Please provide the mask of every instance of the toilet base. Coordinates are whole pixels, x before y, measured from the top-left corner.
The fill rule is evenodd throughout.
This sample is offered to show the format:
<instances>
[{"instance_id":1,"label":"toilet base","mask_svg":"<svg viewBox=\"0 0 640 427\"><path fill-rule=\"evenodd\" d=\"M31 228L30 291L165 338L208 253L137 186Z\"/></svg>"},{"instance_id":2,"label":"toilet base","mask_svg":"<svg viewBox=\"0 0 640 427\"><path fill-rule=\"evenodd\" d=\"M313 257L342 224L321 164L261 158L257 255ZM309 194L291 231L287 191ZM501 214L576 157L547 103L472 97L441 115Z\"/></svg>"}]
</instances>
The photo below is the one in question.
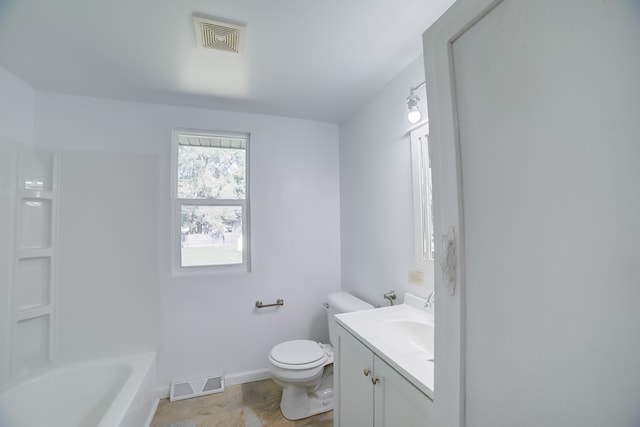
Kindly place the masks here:
<instances>
[{"instance_id":1,"label":"toilet base","mask_svg":"<svg viewBox=\"0 0 640 427\"><path fill-rule=\"evenodd\" d=\"M291 384L284 386L280 407L281 411L284 417L290 420L296 420L306 418L321 413L333 410L334 406L333 379L333 366L328 366L325 370L321 381L313 388Z\"/></svg>"}]
</instances>

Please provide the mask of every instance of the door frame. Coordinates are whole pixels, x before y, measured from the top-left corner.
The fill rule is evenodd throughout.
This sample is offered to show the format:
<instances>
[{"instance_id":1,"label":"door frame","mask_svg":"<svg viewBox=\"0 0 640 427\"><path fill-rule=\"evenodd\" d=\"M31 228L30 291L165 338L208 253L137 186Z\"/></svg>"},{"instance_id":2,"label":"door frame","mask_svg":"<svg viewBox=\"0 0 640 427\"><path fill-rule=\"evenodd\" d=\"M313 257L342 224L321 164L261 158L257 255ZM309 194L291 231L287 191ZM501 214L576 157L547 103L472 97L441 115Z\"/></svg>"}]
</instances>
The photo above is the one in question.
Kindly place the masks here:
<instances>
[{"instance_id":1,"label":"door frame","mask_svg":"<svg viewBox=\"0 0 640 427\"><path fill-rule=\"evenodd\" d=\"M463 182L457 112L452 45L463 34L504 0L458 0L444 15L423 33L423 45L430 128L429 146L433 177L435 254L436 262L441 263L445 260L444 244L452 226L455 252L455 276L450 287L446 285L449 281L442 268L435 268L435 287L438 298L435 313L435 361L434 409L435 427L462 427L466 426L465 405L465 387L466 345L465 326L466 300L464 228Z\"/></svg>"}]
</instances>

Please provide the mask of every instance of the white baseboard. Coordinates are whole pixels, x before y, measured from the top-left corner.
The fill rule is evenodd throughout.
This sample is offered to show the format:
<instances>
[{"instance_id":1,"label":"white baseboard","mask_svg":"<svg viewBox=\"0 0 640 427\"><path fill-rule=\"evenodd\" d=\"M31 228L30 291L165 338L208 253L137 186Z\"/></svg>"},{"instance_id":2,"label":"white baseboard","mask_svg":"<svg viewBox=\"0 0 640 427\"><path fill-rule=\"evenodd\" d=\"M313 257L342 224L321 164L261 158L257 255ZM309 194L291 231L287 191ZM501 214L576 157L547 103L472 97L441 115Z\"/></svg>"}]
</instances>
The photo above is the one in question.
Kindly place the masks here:
<instances>
[{"instance_id":1,"label":"white baseboard","mask_svg":"<svg viewBox=\"0 0 640 427\"><path fill-rule=\"evenodd\" d=\"M263 380L271 378L271 375L268 369L263 369L259 370L256 370L226 375L225 376L225 385L228 386L247 383L257 381Z\"/></svg>"},{"instance_id":2,"label":"white baseboard","mask_svg":"<svg viewBox=\"0 0 640 427\"><path fill-rule=\"evenodd\" d=\"M158 399L162 399L169 398L170 394L170 385L164 385L160 387L156 390L156 395Z\"/></svg>"}]
</instances>

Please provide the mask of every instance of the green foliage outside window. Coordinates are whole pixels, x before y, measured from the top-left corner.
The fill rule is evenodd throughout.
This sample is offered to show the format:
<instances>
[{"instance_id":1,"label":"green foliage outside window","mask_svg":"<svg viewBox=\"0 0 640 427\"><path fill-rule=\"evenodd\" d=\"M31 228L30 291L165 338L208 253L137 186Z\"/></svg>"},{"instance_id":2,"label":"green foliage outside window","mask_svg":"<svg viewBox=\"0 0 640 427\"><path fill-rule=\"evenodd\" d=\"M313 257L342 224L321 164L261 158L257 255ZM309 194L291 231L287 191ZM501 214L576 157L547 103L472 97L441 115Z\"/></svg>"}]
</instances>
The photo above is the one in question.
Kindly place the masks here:
<instances>
[{"instance_id":1,"label":"green foliage outside window","mask_svg":"<svg viewBox=\"0 0 640 427\"><path fill-rule=\"evenodd\" d=\"M240 200L245 198L246 194L245 170L246 162L245 150L241 149L209 147L179 146L178 167L178 197L184 199L201 199ZM242 211L236 206L215 206L183 205L181 212L181 229L184 234L211 234L215 237L220 237L226 233L241 230L242 222Z\"/></svg>"}]
</instances>

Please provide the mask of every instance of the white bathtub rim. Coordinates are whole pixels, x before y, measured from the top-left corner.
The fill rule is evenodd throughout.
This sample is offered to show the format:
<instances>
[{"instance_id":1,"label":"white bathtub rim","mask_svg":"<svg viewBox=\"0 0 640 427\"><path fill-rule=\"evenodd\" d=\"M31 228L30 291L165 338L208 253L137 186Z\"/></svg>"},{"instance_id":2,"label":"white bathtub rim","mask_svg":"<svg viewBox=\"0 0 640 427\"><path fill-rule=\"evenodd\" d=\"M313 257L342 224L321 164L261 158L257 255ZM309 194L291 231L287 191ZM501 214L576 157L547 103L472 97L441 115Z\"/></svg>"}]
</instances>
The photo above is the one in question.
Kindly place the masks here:
<instances>
[{"instance_id":1,"label":"white bathtub rim","mask_svg":"<svg viewBox=\"0 0 640 427\"><path fill-rule=\"evenodd\" d=\"M113 362L120 361L129 363L133 365L133 370L132 374L127 380L98 425L97 427L110 427L116 425L120 425L127 414L129 409L139 392L150 369L155 366L154 361L157 353L142 353L110 359Z\"/></svg>"},{"instance_id":2,"label":"white bathtub rim","mask_svg":"<svg viewBox=\"0 0 640 427\"><path fill-rule=\"evenodd\" d=\"M111 403L97 427L111 427L119 425L127 414L129 408L136 397L150 369L155 368L156 352L146 352L91 360L48 364L40 368L21 374L0 389L0 396L16 388L21 388L39 380L48 375L54 375L60 371L76 369L86 366L92 366L122 364L132 368L129 376Z\"/></svg>"},{"instance_id":3,"label":"white bathtub rim","mask_svg":"<svg viewBox=\"0 0 640 427\"><path fill-rule=\"evenodd\" d=\"M149 413L147 415L145 422L143 426L144 427L148 427L152 424L151 423L159 405L160 399L161 398L157 397L153 400Z\"/></svg>"},{"instance_id":4,"label":"white bathtub rim","mask_svg":"<svg viewBox=\"0 0 640 427\"><path fill-rule=\"evenodd\" d=\"M156 352L144 352L139 353L102 358L98 359L82 360L66 362L50 362L40 367L19 374L1 387L0 388L0 395L12 388L17 387L36 381L44 376L53 374L59 370L74 369L82 365L98 365L116 362L121 362L135 360L139 362L142 360L147 360L151 362L156 356Z\"/></svg>"}]
</instances>

